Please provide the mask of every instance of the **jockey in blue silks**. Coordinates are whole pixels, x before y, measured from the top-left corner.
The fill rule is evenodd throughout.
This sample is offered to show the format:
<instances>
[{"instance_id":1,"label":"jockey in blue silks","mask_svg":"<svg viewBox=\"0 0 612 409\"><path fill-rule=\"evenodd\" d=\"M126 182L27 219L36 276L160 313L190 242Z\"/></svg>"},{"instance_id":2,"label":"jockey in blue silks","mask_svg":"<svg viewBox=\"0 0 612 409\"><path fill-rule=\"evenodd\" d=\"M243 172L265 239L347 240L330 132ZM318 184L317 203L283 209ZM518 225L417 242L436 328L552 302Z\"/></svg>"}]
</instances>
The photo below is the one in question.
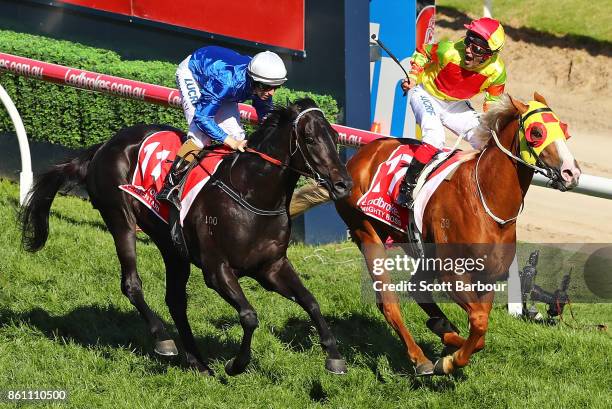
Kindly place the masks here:
<instances>
[{"instance_id":1,"label":"jockey in blue silks","mask_svg":"<svg viewBox=\"0 0 612 409\"><path fill-rule=\"evenodd\" d=\"M238 103L251 99L260 122L272 108L272 97L278 87L286 81L286 68L281 58L275 53L268 51L258 53L253 57L245 56L226 48L215 46L207 46L197 50L180 63L176 72L176 80L182 99L182 105L189 127L187 140L181 147L164 182L163 189L155 196L158 200L167 202L180 209L180 200L177 194L179 185L191 163L202 148L211 144L213 140L224 144L235 150L244 151L246 143L244 130L241 126Z\"/></svg>"}]
</instances>

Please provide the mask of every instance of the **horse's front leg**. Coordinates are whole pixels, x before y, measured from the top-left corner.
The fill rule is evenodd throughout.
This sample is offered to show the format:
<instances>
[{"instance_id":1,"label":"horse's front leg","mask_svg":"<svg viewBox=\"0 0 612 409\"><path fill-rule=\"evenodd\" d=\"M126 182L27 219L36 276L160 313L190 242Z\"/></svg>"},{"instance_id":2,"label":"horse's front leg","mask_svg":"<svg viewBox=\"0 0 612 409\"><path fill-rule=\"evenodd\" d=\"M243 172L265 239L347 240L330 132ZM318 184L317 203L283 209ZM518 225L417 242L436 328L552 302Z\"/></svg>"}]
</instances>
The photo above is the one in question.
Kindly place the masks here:
<instances>
[{"instance_id":1,"label":"horse's front leg","mask_svg":"<svg viewBox=\"0 0 612 409\"><path fill-rule=\"evenodd\" d=\"M442 343L447 347L453 348L453 351L461 347L466 340L458 334L458 330L436 303L433 298L431 291L420 290L414 292L412 296L421 308L426 312L429 317L426 325L432 332L440 337ZM422 283L431 284L434 280L433 274L425 273L422 269L418 269L416 273L412 276L411 281L418 289Z\"/></svg>"},{"instance_id":2,"label":"horse's front leg","mask_svg":"<svg viewBox=\"0 0 612 409\"><path fill-rule=\"evenodd\" d=\"M459 331L435 302L430 291L415 291L413 297L418 304L427 314L430 317L426 324L432 332L440 337L441 341L446 348L443 353L453 353L465 344L466 339L459 335ZM424 274L422 270L418 270L411 280L417 287L422 282L433 283L434 277L430 274ZM476 352L484 348L484 337L481 337L476 346L475 351ZM464 305L460 304L461 307L468 308Z\"/></svg>"},{"instance_id":3,"label":"horse's front leg","mask_svg":"<svg viewBox=\"0 0 612 409\"><path fill-rule=\"evenodd\" d=\"M213 289L232 306L236 309L239 314L239 318L243 331L243 336L239 352L236 356L227 362L225 369L228 375L237 375L243 373L251 359L251 343L253 334L259 323L256 312L247 299L239 283L236 275L233 269L225 262L221 262L216 265L207 264L206 268L203 270L206 284Z\"/></svg>"},{"instance_id":4,"label":"horse's front leg","mask_svg":"<svg viewBox=\"0 0 612 409\"><path fill-rule=\"evenodd\" d=\"M283 258L274 263L267 269L261 272L256 278L266 289L274 291L287 298L299 304L307 313L313 322L319 334L321 346L327 354L326 364L325 365L326 369L333 373L342 374L347 372L346 362L338 350L336 340L320 311L320 307L314 296L310 292L303 284L290 263L286 257Z\"/></svg>"},{"instance_id":5,"label":"horse's front leg","mask_svg":"<svg viewBox=\"0 0 612 409\"><path fill-rule=\"evenodd\" d=\"M467 365L472 354L478 350L478 347L484 346L484 340L486 332L488 328L489 315L492 308L494 294L493 290L480 296L474 292L470 291L451 291L451 297L468 313L469 331L468 337L458 350L451 355L447 355L436 362L435 371L438 374L450 374L457 368L463 367Z\"/></svg>"}]
</instances>

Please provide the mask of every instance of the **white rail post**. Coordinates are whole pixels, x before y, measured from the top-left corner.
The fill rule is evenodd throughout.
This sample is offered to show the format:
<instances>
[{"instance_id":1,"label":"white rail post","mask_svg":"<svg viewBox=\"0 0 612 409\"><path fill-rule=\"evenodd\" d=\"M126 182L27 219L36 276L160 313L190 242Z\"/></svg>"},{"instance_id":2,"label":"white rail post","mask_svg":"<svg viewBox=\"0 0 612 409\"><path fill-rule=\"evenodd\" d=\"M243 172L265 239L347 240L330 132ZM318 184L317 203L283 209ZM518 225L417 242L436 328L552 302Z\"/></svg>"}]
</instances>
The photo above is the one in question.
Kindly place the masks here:
<instances>
[{"instance_id":1,"label":"white rail post","mask_svg":"<svg viewBox=\"0 0 612 409\"><path fill-rule=\"evenodd\" d=\"M33 176L31 165L31 157L26 132L20 116L12 100L4 88L0 84L0 98L7 110L15 128L19 144L22 170L20 174L20 205L24 203L27 194L32 186Z\"/></svg>"},{"instance_id":2,"label":"white rail post","mask_svg":"<svg viewBox=\"0 0 612 409\"><path fill-rule=\"evenodd\" d=\"M484 0L483 9L483 17L487 17L491 18L492 16L492 0Z\"/></svg>"},{"instance_id":3,"label":"white rail post","mask_svg":"<svg viewBox=\"0 0 612 409\"><path fill-rule=\"evenodd\" d=\"M520 278L519 275L519 270L517 257L516 254L509 269L508 288L508 313L514 316L521 316L523 311L522 310L522 299ZM518 300L520 302L512 302Z\"/></svg>"}]
</instances>

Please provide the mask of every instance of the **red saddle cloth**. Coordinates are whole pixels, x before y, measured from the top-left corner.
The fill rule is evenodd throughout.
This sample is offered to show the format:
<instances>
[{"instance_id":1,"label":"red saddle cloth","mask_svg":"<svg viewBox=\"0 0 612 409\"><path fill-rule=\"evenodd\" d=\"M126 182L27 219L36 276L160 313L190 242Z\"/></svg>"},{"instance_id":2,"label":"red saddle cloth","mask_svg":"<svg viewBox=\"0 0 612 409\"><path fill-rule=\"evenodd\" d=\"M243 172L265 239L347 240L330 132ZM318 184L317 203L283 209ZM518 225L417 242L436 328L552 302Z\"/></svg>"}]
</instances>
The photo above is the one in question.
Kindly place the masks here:
<instances>
[{"instance_id":1,"label":"red saddle cloth","mask_svg":"<svg viewBox=\"0 0 612 409\"><path fill-rule=\"evenodd\" d=\"M400 146L393 151L387 160L379 165L367 192L358 200L357 204L361 211L367 215L383 222L401 231L406 232L409 219L409 210L398 205L396 201L401 183L405 175L407 166L413 159L414 153L419 145L404 144ZM447 174L458 165L460 155L453 154L427 176L427 181L419 193L415 201L414 212L419 230L421 229L420 223L425 206L428 200ZM445 148L445 152L450 151Z\"/></svg>"},{"instance_id":2,"label":"red saddle cloth","mask_svg":"<svg viewBox=\"0 0 612 409\"><path fill-rule=\"evenodd\" d=\"M167 223L169 210L167 204L158 202L155 197L161 188L178 150L182 144L180 136L172 131L161 131L152 134L146 138L139 149L138 162L131 180L131 184L120 185L119 188L136 198ZM181 224L194 199L215 172L224 157L234 151L224 146L220 146L206 155L199 165L194 167L187 176L181 196L182 207L180 216Z\"/></svg>"}]
</instances>

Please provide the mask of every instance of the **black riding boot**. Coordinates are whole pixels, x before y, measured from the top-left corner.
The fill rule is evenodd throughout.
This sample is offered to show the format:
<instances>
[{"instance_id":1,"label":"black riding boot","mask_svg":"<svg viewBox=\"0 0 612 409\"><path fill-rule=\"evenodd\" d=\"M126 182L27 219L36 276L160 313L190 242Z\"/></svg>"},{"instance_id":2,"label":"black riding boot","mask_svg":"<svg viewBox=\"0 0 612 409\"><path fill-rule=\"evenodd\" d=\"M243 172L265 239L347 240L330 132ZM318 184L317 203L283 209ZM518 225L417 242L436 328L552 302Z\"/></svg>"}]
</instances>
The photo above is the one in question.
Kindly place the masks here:
<instances>
[{"instance_id":1,"label":"black riding boot","mask_svg":"<svg viewBox=\"0 0 612 409\"><path fill-rule=\"evenodd\" d=\"M180 187L180 183L188 170L190 162L183 158L177 155L165 179L161 191L156 195L156 199L170 204L180 211L181 207L180 199L178 195Z\"/></svg>"},{"instance_id":2,"label":"black riding boot","mask_svg":"<svg viewBox=\"0 0 612 409\"><path fill-rule=\"evenodd\" d=\"M403 207L410 208L412 207L412 193L415 187L418 180L419 175L426 165L413 158L407 168L405 176L400 187L399 193L396 202L399 205Z\"/></svg>"}]
</instances>

